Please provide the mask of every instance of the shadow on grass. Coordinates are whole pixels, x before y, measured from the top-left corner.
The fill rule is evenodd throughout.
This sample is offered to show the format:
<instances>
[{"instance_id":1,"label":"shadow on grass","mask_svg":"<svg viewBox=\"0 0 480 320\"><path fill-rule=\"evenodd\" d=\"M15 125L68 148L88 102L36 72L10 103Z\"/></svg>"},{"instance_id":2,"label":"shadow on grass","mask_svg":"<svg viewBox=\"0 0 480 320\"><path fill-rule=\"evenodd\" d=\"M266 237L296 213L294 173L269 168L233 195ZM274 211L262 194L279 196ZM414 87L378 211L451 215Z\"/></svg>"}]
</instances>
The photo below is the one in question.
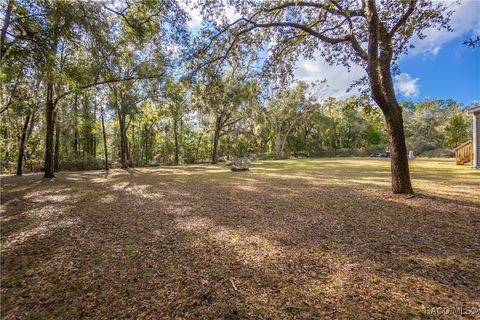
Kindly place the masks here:
<instances>
[{"instance_id":1,"label":"shadow on grass","mask_svg":"<svg viewBox=\"0 0 480 320\"><path fill-rule=\"evenodd\" d=\"M5 223L2 219L2 245L19 236L25 239L2 248L2 314L8 318L23 317L123 317L252 318L345 318L349 317L394 318L421 315L422 306L471 304L478 303L480 283L478 230L472 222L472 217L478 218L478 202L459 199L454 201L429 193L408 200L391 196L382 186L384 181L360 182L372 173L368 170L347 181L350 185L331 183L343 181L337 171L264 174L261 170L238 174L213 166L199 166L192 170L180 168L113 170L106 178L100 173L62 173L50 184L39 182L40 176L26 181L6 181ZM42 222L51 227L29 235ZM60 221L76 221L71 224L58 225ZM376 168L379 177L389 176Z\"/></svg>"}]
</instances>

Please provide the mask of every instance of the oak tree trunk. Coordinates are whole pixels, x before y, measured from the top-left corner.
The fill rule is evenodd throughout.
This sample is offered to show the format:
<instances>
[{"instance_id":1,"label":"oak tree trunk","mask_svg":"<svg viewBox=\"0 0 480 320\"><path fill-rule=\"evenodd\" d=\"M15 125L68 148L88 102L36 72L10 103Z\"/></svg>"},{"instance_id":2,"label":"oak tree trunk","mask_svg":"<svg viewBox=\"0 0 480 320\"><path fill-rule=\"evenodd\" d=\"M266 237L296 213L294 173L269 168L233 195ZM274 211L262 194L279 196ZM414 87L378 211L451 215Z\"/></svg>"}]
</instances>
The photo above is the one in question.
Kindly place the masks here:
<instances>
[{"instance_id":1,"label":"oak tree trunk","mask_svg":"<svg viewBox=\"0 0 480 320\"><path fill-rule=\"evenodd\" d=\"M408 158L404 130L402 113L401 110L398 112L394 112L391 114L385 114L386 121L387 125L388 139L390 147L391 167L392 191L398 194L412 194L413 192L410 178Z\"/></svg>"},{"instance_id":2,"label":"oak tree trunk","mask_svg":"<svg viewBox=\"0 0 480 320\"><path fill-rule=\"evenodd\" d=\"M402 110L397 101L395 96L393 82L391 76L389 64L385 63L380 63L379 72L370 72L369 74L372 96L384 114L386 121L391 161L391 169L392 191L396 194L413 194L413 190L410 179L408 158L403 123Z\"/></svg>"}]
</instances>

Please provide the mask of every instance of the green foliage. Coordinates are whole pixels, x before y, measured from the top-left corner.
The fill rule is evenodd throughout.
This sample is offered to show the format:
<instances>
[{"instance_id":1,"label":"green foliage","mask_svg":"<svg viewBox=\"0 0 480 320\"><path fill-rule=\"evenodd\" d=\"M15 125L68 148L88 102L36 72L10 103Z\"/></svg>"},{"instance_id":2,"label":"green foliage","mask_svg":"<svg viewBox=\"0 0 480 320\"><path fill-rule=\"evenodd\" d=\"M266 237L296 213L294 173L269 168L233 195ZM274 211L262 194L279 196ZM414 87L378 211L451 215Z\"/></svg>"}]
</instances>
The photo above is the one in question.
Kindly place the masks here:
<instances>
[{"instance_id":1,"label":"green foliage","mask_svg":"<svg viewBox=\"0 0 480 320\"><path fill-rule=\"evenodd\" d=\"M371 101L360 96L339 100L323 96L324 83L290 82L293 63L301 54L308 56L319 47L317 42L298 30L254 29L254 34L242 33L226 56L216 57L228 50L232 33L220 33L216 40L202 36L211 35L224 21L218 24L211 20L192 43L187 28L187 14L176 0L106 1L41 1L17 0L13 2L10 20L2 6L3 24L8 32L1 45L2 67L0 71L2 112L0 148L2 163L9 171L19 155L19 141L27 115L31 118L26 133L25 166L37 167L45 153L46 122L44 109L47 101L55 102L56 127L59 133L59 157L66 169L72 161L72 168L85 168L103 158L106 150L111 162L116 163L126 155L129 165L142 165L203 162L212 158L212 149L217 146L219 159L228 159L240 156L257 155L278 157L324 155L364 155L376 151L385 151L387 142L383 115ZM453 147L465 141L471 124L458 104L448 100L429 100L418 103L402 103L409 147L419 152L438 147ZM420 28L433 24L443 25L444 20L429 2L413 15L428 14L429 21L409 21L400 38L408 38ZM261 77L253 70L260 66L257 59L266 39L276 41L265 63L275 65L276 75L264 71ZM321 49L331 59L349 55L341 63L362 63L342 45L335 50ZM406 2L389 6L381 4L381 16L389 23L406 7ZM316 19L308 10L301 14L302 9L287 11L295 18ZM223 8L223 3L205 8L206 14L210 15ZM206 38L211 44L192 55L191 48L203 43ZM274 18L273 12L260 11L266 20ZM104 147L101 115L104 115L106 144ZM219 58L199 67L198 63L208 58ZM52 88L53 97L47 100L46 88ZM269 1L257 4L262 9L271 6ZM333 11L327 13L334 18L328 24L338 19ZM402 49L396 46L395 60ZM254 8L246 6L246 12Z\"/></svg>"},{"instance_id":2,"label":"green foliage","mask_svg":"<svg viewBox=\"0 0 480 320\"><path fill-rule=\"evenodd\" d=\"M465 118L465 115L461 113L458 113L451 116L445 129L445 142L448 147L456 147L467 140L467 122Z\"/></svg>"},{"instance_id":3,"label":"green foliage","mask_svg":"<svg viewBox=\"0 0 480 320\"><path fill-rule=\"evenodd\" d=\"M453 147L452 143L451 128L447 130L447 126L453 117L463 113L461 106L456 102L449 100L428 100L422 101L417 104L410 105L408 108L404 109L404 118L407 141L408 148L414 150L417 154L425 151L432 150L436 148ZM465 138L466 133L462 136L456 135L457 144L459 139ZM447 131L450 131L450 138L446 137Z\"/></svg>"}]
</instances>

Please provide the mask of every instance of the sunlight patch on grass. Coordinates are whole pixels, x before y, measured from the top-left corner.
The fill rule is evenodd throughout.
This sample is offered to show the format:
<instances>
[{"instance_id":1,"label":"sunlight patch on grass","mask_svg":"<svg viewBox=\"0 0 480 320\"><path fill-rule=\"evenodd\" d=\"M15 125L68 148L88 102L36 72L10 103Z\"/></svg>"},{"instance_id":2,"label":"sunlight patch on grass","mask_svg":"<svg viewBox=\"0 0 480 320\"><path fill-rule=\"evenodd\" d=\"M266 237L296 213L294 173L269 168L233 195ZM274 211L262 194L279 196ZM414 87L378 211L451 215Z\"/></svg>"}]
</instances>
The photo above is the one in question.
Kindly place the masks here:
<instances>
[{"instance_id":1,"label":"sunlight patch on grass","mask_svg":"<svg viewBox=\"0 0 480 320\"><path fill-rule=\"evenodd\" d=\"M23 198L28 200L33 203L60 203L68 201L74 201L76 197L69 193L73 190L70 188L65 188L61 190L52 190L46 189L38 191L27 193Z\"/></svg>"},{"instance_id":2,"label":"sunlight patch on grass","mask_svg":"<svg viewBox=\"0 0 480 320\"><path fill-rule=\"evenodd\" d=\"M208 240L212 240L222 245L226 245L237 253L238 259L247 264L259 266L263 265L269 259L273 259L280 256L281 252L280 248L264 238L258 235L248 235L241 228L235 229L220 225L216 225L211 219L197 216L183 216L175 219L177 227L181 230L199 233L207 237ZM203 242L199 244L204 245Z\"/></svg>"},{"instance_id":3,"label":"sunlight patch on grass","mask_svg":"<svg viewBox=\"0 0 480 320\"><path fill-rule=\"evenodd\" d=\"M39 224L26 230L21 231L5 238L5 239L2 243L2 252L5 252L15 246L21 245L32 238L40 239L59 229L63 229L71 227L79 223L80 219L78 218L66 218L62 217L69 208L60 209L52 205L50 206L46 206L40 209L36 209L26 213L26 215L34 215L38 218L41 218Z\"/></svg>"}]
</instances>

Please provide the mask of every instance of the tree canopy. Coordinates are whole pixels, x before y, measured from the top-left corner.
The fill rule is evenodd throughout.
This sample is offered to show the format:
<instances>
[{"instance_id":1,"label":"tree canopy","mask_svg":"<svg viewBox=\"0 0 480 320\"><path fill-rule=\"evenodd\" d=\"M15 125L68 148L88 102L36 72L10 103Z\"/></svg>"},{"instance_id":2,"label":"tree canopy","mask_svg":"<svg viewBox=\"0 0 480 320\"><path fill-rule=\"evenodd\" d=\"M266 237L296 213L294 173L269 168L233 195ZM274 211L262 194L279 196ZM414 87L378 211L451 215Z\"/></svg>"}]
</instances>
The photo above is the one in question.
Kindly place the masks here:
<instances>
[{"instance_id":1,"label":"tree canopy","mask_svg":"<svg viewBox=\"0 0 480 320\"><path fill-rule=\"evenodd\" d=\"M406 156L407 148L422 152L428 149L453 147L464 141L469 128L462 107L455 102L435 100L403 105L398 103L391 78L398 70L397 61L411 46L412 36L423 38L427 29L432 27L449 29L448 22L451 14L444 3L432 1L257 1L197 2L204 19L202 28L193 31L188 27L189 15L187 6L174 0L108 1L45 1L9 0L2 7L3 23L1 33L2 162L4 171L11 171L15 160L18 175L27 167L32 171L43 170L47 178L54 177L54 170L141 166L145 165L207 161L214 163L238 156L286 157L290 155L359 154L391 150L392 186L395 193L412 193ZM335 100L325 94L328 82L310 83L294 81L293 70L299 57L312 58L318 51L327 62L346 66L358 65L365 69L365 77L351 86L363 85L363 94ZM225 15L226 8L234 8L241 17L231 22Z\"/></svg>"}]
</instances>

